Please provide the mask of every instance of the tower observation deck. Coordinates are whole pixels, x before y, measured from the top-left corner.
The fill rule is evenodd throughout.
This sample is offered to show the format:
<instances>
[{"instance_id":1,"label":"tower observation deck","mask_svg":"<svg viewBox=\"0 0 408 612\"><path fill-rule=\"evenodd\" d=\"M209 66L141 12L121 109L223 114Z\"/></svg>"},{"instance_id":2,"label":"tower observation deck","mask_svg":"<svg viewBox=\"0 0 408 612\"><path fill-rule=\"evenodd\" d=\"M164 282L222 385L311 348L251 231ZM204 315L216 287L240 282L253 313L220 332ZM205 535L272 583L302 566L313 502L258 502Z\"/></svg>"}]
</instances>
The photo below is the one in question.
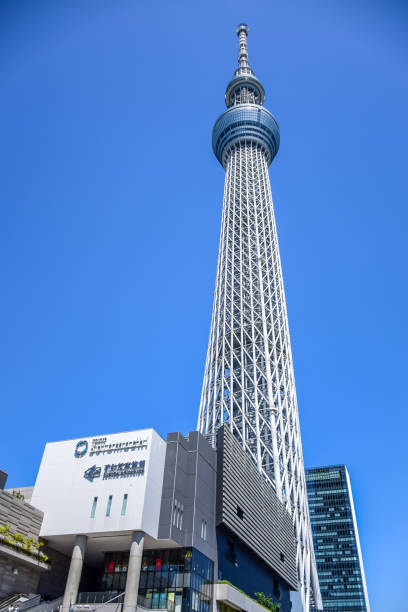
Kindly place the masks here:
<instances>
[{"instance_id":1,"label":"tower observation deck","mask_svg":"<svg viewBox=\"0 0 408 612\"><path fill-rule=\"evenodd\" d=\"M221 230L213 310L198 423L198 430L211 437L225 422L265 477L292 516L297 545L297 563L299 584L304 612L322 607L314 555L307 496L291 348L281 265L268 168L278 151L280 140L279 126L273 116L263 105L265 95L264 88L249 65L247 45L248 26L240 24L237 29L239 44L238 67L226 90L225 98L227 109L215 122L212 141L214 153L226 171Z\"/></svg>"}]
</instances>

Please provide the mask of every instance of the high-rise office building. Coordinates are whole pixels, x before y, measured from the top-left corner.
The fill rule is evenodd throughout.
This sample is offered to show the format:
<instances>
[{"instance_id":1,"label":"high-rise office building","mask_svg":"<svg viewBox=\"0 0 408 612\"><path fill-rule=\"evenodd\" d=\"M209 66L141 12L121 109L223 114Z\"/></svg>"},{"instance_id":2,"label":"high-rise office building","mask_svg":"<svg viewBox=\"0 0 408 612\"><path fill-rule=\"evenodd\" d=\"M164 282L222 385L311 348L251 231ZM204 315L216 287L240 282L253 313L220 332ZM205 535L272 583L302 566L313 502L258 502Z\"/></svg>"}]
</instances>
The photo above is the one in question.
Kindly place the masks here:
<instances>
[{"instance_id":1,"label":"high-rise office building","mask_svg":"<svg viewBox=\"0 0 408 612\"><path fill-rule=\"evenodd\" d=\"M306 470L306 477L315 553L324 610L330 612L369 612L370 610L361 551L349 475L347 469L343 464Z\"/></svg>"},{"instance_id":2,"label":"high-rise office building","mask_svg":"<svg viewBox=\"0 0 408 612\"><path fill-rule=\"evenodd\" d=\"M280 258L268 169L279 148L280 137L279 128L273 116L263 105L265 95L264 88L249 65L247 46L248 27L241 23L237 29L239 44L238 66L225 94L227 110L217 119L213 132L213 151L226 171L220 244L212 320L198 423L198 429L210 438L225 422L264 476L270 483L292 517L296 536L298 577L303 607L306 612L311 606L321 608L321 600L314 556L307 497L291 349Z\"/></svg>"}]
</instances>

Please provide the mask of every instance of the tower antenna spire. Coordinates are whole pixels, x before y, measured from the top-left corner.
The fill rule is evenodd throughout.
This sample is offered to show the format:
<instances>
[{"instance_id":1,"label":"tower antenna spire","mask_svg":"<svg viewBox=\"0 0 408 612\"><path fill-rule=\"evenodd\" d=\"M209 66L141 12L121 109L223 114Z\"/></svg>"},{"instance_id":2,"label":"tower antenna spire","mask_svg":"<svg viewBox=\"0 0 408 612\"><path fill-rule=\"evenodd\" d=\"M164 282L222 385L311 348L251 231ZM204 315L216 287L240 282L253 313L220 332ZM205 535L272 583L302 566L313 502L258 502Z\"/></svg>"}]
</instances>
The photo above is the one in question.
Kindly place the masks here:
<instances>
[{"instance_id":1,"label":"tower antenna spire","mask_svg":"<svg viewBox=\"0 0 408 612\"><path fill-rule=\"evenodd\" d=\"M254 74L252 70L249 65L247 40L249 29L247 25L241 22L237 27L236 31L238 36L238 67L235 72L235 76L238 76L248 74Z\"/></svg>"}]
</instances>

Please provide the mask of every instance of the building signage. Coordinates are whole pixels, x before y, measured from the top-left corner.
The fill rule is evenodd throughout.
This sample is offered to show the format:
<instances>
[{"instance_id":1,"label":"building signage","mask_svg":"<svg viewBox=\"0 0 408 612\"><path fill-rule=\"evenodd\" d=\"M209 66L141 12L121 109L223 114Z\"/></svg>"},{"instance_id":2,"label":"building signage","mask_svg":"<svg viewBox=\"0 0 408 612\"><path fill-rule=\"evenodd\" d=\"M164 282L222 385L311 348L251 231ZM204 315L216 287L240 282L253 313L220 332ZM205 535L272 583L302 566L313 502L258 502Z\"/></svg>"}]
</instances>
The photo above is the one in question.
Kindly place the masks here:
<instances>
[{"instance_id":1,"label":"building signage","mask_svg":"<svg viewBox=\"0 0 408 612\"><path fill-rule=\"evenodd\" d=\"M110 443L107 437L102 438L95 438L91 441L90 456L104 454L133 451L139 450L147 448L147 438L139 438L130 440L123 442Z\"/></svg>"},{"instance_id":2,"label":"building signage","mask_svg":"<svg viewBox=\"0 0 408 612\"><path fill-rule=\"evenodd\" d=\"M87 440L81 440L76 444L74 453L75 457L81 457L85 455L89 448L89 456L105 454L143 450L147 449L147 445L148 441L147 438L138 438L123 442L110 443L107 437L93 438L89 444Z\"/></svg>"},{"instance_id":3,"label":"building signage","mask_svg":"<svg viewBox=\"0 0 408 612\"><path fill-rule=\"evenodd\" d=\"M88 449L88 443L86 440L82 440L77 443L75 449L75 457L81 457L85 455Z\"/></svg>"},{"instance_id":4,"label":"building signage","mask_svg":"<svg viewBox=\"0 0 408 612\"><path fill-rule=\"evenodd\" d=\"M97 467L96 464L88 469L84 472L84 478L85 478L91 482L93 482L94 478L100 477L101 473L101 467Z\"/></svg>"},{"instance_id":5,"label":"building signage","mask_svg":"<svg viewBox=\"0 0 408 612\"><path fill-rule=\"evenodd\" d=\"M144 474L145 466L145 460L140 461L136 461L124 463L112 464L106 464L103 468L103 475L102 472L102 467L94 465L84 472L84 478L93 483L94 478L98 478L102 476L103 479L107 479L136 476Z\"/></svg>"}]
</instances>

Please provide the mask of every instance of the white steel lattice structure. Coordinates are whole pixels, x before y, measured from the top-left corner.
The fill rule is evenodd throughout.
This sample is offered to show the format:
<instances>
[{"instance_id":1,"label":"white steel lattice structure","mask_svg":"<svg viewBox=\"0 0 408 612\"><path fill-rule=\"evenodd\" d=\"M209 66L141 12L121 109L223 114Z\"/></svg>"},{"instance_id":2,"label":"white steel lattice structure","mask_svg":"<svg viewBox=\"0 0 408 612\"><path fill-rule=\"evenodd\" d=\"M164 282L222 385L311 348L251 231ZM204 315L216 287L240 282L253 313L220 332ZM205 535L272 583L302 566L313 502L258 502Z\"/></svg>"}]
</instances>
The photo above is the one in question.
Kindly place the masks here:
<instances>
[{"instance_id":1,"label":"white steel lattice structure","mask_svg":"<svg viewBox=\"0 0 408 612\"><path fill-rule=\"evenodd\" d=\"M263 107L264 89L249 66L247 50L247 25L241 24L237 29L239 40L239 65L226 91L227 110L216 122L213 133L213 150L226 171L221 233L212 319L198 424L198 429L209 437L225 422L272 486L292 516L297 544L297 564L303 609L307 612L313 607L322 608L314 554L306 488L295 384L283 281L268 169L279 147L279 128L273 116Z\"/></svg>"}]
</instances>

